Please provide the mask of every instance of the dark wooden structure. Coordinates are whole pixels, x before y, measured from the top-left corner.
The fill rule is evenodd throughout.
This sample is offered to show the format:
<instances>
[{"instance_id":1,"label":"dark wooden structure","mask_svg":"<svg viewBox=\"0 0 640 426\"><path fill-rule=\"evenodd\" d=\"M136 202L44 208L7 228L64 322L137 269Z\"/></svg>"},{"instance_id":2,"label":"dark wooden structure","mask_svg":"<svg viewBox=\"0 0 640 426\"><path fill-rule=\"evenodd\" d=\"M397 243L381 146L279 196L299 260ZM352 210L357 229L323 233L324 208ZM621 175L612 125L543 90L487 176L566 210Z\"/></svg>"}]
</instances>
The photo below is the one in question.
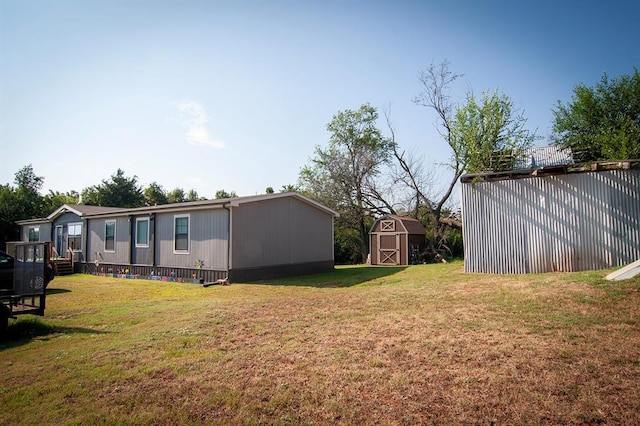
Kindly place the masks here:
<instances>
[{"instance_id":1,"label":"dark wooden structure","mask_svg":"<svg viewBox=\"0 0 640 426\"><path fill-rule=\"evenodd\" d=\"M373 265L407 265L419 263L419 259L425 248L425 237L426 231L421 222L416 219L406 216L387 215L376 220L371 229L370 234L370 263Z\"/></svg>"}]
</instances>

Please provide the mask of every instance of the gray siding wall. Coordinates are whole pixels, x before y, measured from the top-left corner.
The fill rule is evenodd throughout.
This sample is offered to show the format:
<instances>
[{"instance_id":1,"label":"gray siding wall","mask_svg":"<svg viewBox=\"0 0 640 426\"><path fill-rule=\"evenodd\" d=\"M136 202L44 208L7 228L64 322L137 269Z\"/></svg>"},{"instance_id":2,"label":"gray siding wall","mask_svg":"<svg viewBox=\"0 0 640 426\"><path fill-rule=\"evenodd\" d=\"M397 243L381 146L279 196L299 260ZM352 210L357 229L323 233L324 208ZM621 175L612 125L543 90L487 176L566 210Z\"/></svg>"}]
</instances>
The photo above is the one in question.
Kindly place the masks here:
<instances>
[{"instance_id":1,"label":"gray siding wall","mask_svg":"<svg viewBox=\"0 0 640 426\"><path fill-rule=\"evenodd\" d=\"M51 230L51 223L41 223L43 224L22 225L21 236L21 241L28 241L29 237L29 229L33 227L39 227L39 242L50 242L52 233Z\"/></svg>"},{"instance_id":2,"label":"gray siding wall","mask_svg":"<svg viewBox=\"0 0 640 426\"><path fill-rule=\"evenodd\" d=\"M97 260L100 262L125 264L130 262L130 232L131 224L128 216L125 217L103 218L97 218L88 220L87 240L87 262L94 262ZM105 251L105 223L112 220L116 221L115 240L115 252L110 252Z\"/></svg>"},{"instance_id":3,"label":"gray siding wall","mask_svg":"<svg viewBox=\"0 0 640 426\"><path fill-rule=\"evenodd\" d=\"M278 265L326 261L333 261L333 219L331 215L292 197L287 197L253 203L242 204L232 210L232 257L231 265L233 269Z\"/></svg>"},{"instance_id":4,"label":"gray siding wall","mask_svg":"<svg viewBox=\"0 0 640 426\"><path fill-rule=\"evenodd\" d=\"M214 209L164 213L158 213L155 218L156 223L155 248L157 252L158 266L193 268L198 259L204 260L204 269L227 269L228 247L228 211L221 208ZM184 214L189 214L189 234L190 240L188 253L174 253L174 216Z\"/></svg>"},{"instance_id":5,"label":"gray siding wall","mask_svg":"<svg viewBox=\"0 0 640 426\"><path fill-rule=\"evenodd\" d=\"M65 257L68 255L67 250L69 246L68 243L68 225L72 223L82 223L82 239L84 240L85 230L84 228L86 225L81 217L74 213L70 212L66 212L53 221L51 233L54 248L59 249L62 252L58 255ZM56 241L55 230L56 226L62 226L62 240L60 243L60 247L58 247L58 242ZM81 251L81 248L84 245L84 241L81 242L81 247L76 249L76 251Z\"/></svg>"},{"instance_id":6,"label":"gray siding wall","mask_svg":"<svg viewBox=\"0 0 640 426\"><path fill-rule=\"evenodd\" d=\"M640 258L640 171L633 169L559 175L546 177L462 184L462 201L465 271L491 273L535 273L555 271L573 271L599 269L624 265Z\"/></svg>"},{"instance_id":7,"label":"gray siding wall","mask_svg":"<svg viewBox=\"0 0 640 426\"><path fill-rule=\"evenodd\" d=\"M152 251L151 247L147 248L137 247L133 247L134 252L132 260L132 263L138 265L153 265Z\"/></svg>"}]
</instances>

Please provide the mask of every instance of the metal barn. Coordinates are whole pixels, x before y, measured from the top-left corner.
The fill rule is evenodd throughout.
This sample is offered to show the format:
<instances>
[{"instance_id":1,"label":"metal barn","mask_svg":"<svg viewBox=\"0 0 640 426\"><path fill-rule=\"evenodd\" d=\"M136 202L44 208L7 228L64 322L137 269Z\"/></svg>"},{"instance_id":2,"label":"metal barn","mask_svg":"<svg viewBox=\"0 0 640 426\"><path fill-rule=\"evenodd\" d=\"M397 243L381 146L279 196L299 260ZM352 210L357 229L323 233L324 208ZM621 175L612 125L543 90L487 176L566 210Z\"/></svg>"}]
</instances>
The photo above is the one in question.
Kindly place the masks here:
<instances>
[{"instance_id":1,"label":"metal barn","mask_svg":"<svg viewBox=\"0 0 640 426\"><path fill-rule=\"evenodd\" d=\"M582 165L566 165L537 169L463 176L461 180L465 272L508 274L590 270L621 266L640 259L640 160Z\"/></svg>"},{"instance_id":2,"label":"metal barn","mask_svg":"<svg viewBox=\"0 0 640 426\"><path fill-rule=\"evenodd\" d=\"M426 231L421 222L416 219L407 216L387 215L376 220L373 225L370 232L370 261L372 265L408 265L417 261L418 257L425 249L425 237Z\"/></svg>"}]
</instances>

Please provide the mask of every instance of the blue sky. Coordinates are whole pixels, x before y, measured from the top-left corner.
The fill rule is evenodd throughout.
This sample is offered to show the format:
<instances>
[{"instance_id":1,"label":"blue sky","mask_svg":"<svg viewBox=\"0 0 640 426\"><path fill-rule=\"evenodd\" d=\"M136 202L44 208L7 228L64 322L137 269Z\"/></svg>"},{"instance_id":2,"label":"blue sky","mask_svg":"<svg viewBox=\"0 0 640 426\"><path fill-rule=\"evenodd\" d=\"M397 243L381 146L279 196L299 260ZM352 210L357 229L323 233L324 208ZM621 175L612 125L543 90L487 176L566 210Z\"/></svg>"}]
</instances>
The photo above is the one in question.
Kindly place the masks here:
<instances>
[{"instance_id":1,"label":"blue sky","mask_svg":"<svg viewBox=\"0 0 640 426\"><path fill-rule=\"evenodd\" d=\"M611 76L632 73L640 64L640 7L636 1L390 1L284 1L0 0L0 184L13 183L15 171L31 163L37 175L45 177L43 192L79 190L109 178L119 167L145 186L155 181L168 190L179 187L212 199L218 188L248 196L297 182L298 172L313 155L315 145L325 146L330 138L325 126L338 111L357 108L366 101L380 110L389 108L399 145L422 155L428 168L447 160L447 147L434 129L434 113L411 102L420 89L418 74L431 64L449 60L452 71L465 75L452 93L456 100L463 100L467 89L479 93L498 89L510 97L528 119L528 128L543 138L539 143L545 145L551 130L552 110L557 101L568 102L576 83L595 84L605 71Z\"/></svg>"}]
</instances>

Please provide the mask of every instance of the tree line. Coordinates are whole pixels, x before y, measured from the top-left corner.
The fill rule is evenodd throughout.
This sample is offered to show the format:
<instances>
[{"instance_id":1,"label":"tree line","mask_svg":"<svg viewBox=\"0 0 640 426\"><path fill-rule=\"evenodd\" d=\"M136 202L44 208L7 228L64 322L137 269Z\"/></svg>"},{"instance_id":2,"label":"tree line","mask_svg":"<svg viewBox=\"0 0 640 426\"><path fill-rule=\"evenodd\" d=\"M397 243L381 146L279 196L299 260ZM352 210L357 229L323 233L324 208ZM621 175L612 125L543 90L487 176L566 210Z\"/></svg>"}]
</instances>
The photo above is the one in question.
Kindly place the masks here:
<instances>
[{"instance_id":1,"label":"tree line","mask_svg":"<svg viewBox=\"0 0 640 426\"><path fill-rule=\"evenodd\" d=\"M337 263L363 263L369 251L368 231L376 218L386 214L410 215L420 220L426 227L427 255L462 256L461 216L450 199L462 174L511 170L520 154L538 139L536 133L527 129L525 115L515 108L511 99L498 90L477 95L470 89L459 103L454 102L453 83L463 76L451 71L449 61L430 66L419 75L419 92L413 99L414 105L426 108L440 136L440 142L429 141L431 147L439 145L448 150L449 156L444 168L428 166L420 152L407 152L396 138L390 111L384 111L382 121L377 109L366 102L355 110L339 111L326 126L330 136L326 146L316 146L310 160L301 168L297 183L283 186L280 192L297 191L317 200L340 213L335 226L335 257ZM563 149L570 149L576 162L581 162L640 158L640 75L636 68L632 74L611 78L606 74L592 87L581 84L575 86L572 98L566 103L558 102L552 109L554 122L551 142ZM16 172L14 184L0 185L0 243L19 239L19 230L14 221L46 216L64 204L81 204L120 207L135 207L204 200L196 191L178 188L168 191L155 181L143 189L135 175L129 178L120 168L108 179L77 192L40 194L44 178L35 174L29 164ZM217 190L215 199L236 197L235 191ZM265 193L274 193L273 187L267 187ZM380 120L385 131L380 130Z\"/></svg>"},{"instance_id":2,"label":"tree line","mask_svg":"<svg viewBox=\"0 0 640 426\"><path fill-rule=\"evenodd\" d=\"M9 241L15 241L20 239L20 229L15 222L21 220L46 217L64 204L74 205L78 204L130 208L192 201L207 200L192 189L187 191L181 188L176 188L167 192L158 182L153 182L146 187L139 184L137 176L126 176L124 171L119 169L108 179L102 180L100 184L95 185L85 188L81 192L71 191L65 193L51 191L43 196L40 192L44 182L44 177L36 175L31 164L23 167L15 173L14 185L6 184L0 184L0 246ZM216 199L237 197L235 191L227 191L222 189L215 192Z\"/></svg>"}]
</instances>

